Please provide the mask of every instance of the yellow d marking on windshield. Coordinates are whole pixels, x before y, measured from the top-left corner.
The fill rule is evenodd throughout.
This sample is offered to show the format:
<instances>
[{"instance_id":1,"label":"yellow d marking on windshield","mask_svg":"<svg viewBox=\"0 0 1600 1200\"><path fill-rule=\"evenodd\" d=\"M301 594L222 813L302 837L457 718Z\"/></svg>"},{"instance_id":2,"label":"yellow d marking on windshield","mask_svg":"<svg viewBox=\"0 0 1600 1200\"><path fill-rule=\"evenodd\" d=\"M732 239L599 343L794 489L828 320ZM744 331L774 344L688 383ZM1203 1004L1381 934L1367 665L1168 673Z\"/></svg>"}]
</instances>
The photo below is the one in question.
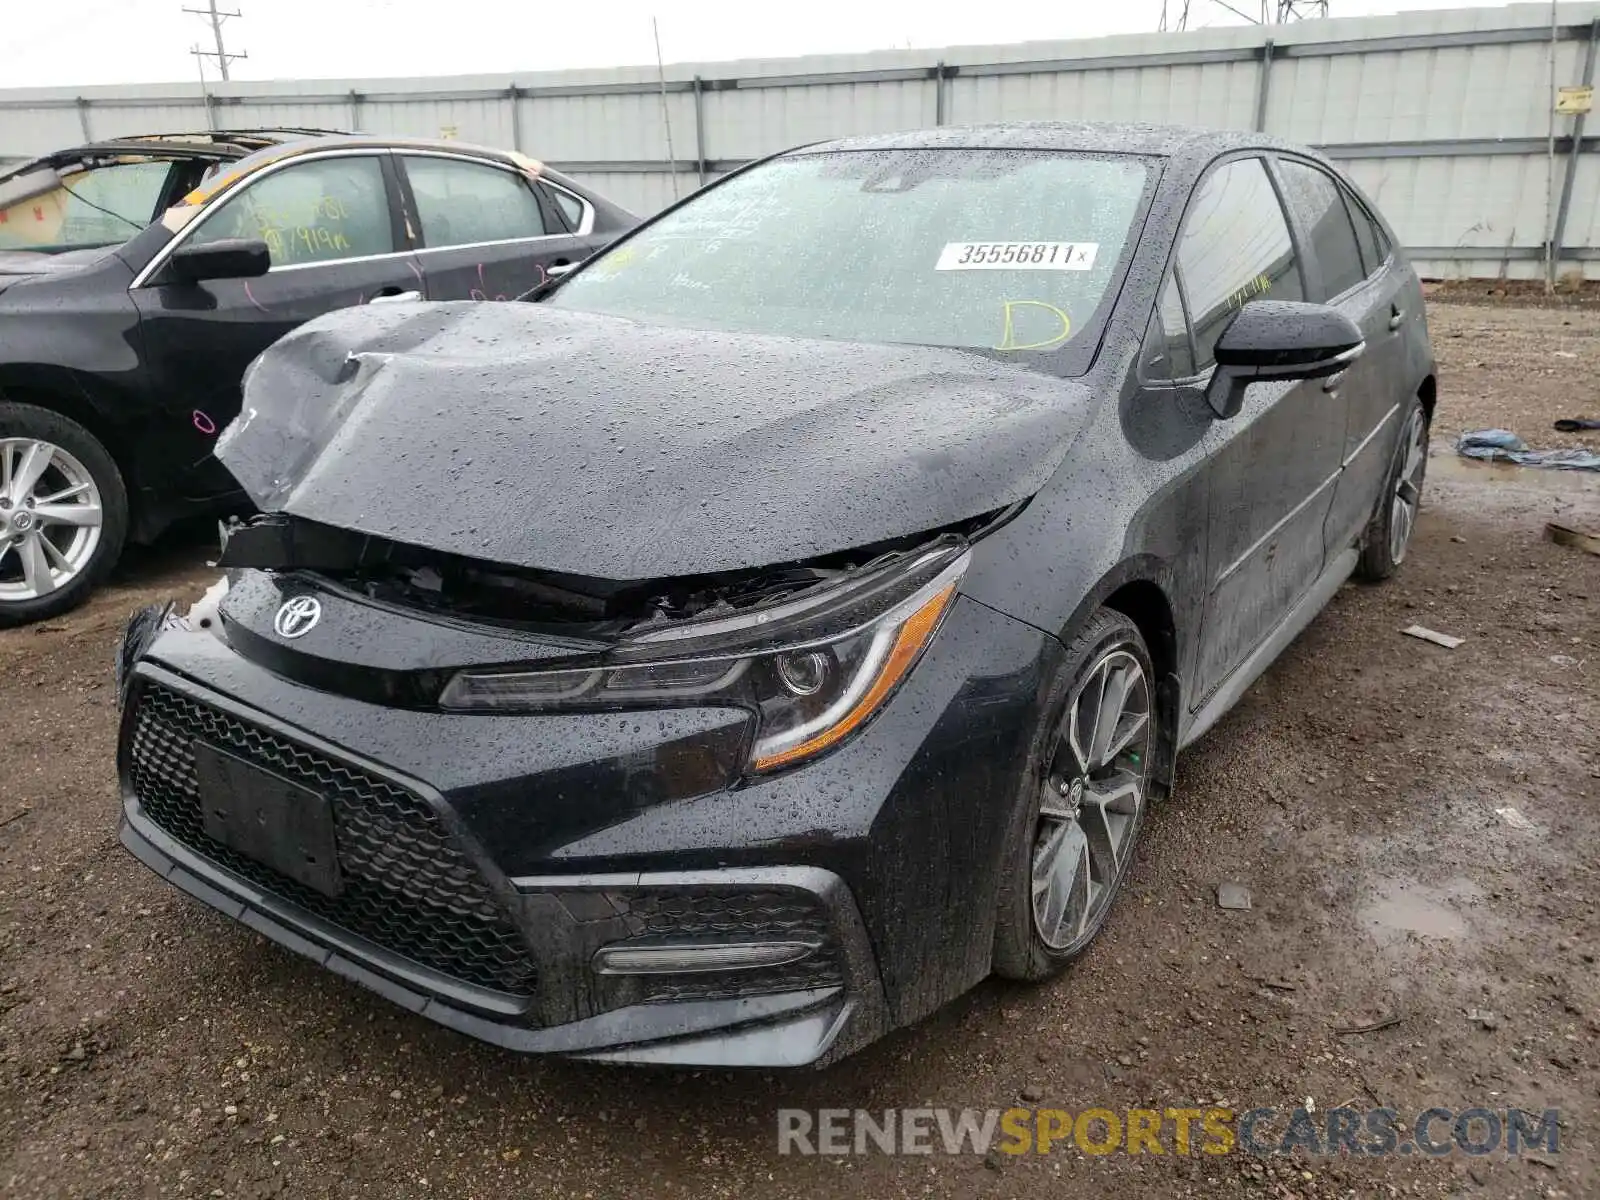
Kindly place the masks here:
<instances>
[{"instance_id":1,"label":"yellow d marking on windshield","mask_svg":"<svg viewBox=\"0 0 1600 1200\"><path fill-rule=\"evenodd\" d=\"M1000 344L992 348L998 351L1020 351L1046 349L1064 342L1071 334L1071 324L1068 314L1055 306L1042 301L1032 300L1004 300L1004 323ZM1026 307L1043 309L1060 322L1060 331L1044 339L1030 342L1017 342L1014 327L1014 311Z\"/></svg>"}]
</instances>

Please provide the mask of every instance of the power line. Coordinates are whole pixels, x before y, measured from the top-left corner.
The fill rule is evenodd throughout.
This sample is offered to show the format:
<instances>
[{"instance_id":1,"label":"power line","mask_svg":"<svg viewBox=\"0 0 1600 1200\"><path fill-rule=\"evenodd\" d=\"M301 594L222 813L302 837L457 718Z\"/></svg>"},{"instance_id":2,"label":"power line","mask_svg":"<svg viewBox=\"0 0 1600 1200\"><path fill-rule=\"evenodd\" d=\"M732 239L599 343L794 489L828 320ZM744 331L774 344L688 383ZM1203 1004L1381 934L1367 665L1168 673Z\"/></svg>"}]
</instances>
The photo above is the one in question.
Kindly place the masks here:
<instances>
[{"instance_id":1,"label":"power line","mask_svg":"<svg viewBox=\"0 0 1600 1200\"><path fill-rule=\"evenodd\" d=\"M222 26L224 21L231 17L241 17L241 13L237 11L219 11L216 0L208 0L208 8L204 9L184 7L182 12L207 18L211 25L216 49L212 51L202 51L196 46L190 50L198 58L211 57L216 59L222 81L230 81L229 62L248 58L247 52L228 53L225 48Z\"/></svg>"}]
</instances>

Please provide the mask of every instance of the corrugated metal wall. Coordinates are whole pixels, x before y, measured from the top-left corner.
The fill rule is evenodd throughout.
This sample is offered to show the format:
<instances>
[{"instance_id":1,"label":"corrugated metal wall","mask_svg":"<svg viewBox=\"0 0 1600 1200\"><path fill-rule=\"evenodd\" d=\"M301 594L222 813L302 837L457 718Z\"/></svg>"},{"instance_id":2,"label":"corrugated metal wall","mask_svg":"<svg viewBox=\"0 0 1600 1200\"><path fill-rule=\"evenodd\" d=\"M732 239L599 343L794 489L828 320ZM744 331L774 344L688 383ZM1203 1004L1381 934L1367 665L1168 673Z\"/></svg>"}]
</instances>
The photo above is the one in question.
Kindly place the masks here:
<instances>
[{"instance_id":1,"label":"corrugated metal wall","mask_svg":"<svg viewBox=\"0 0 1600 1200\"><path fill-rule=\"evenodd\" d=\"M1553 113L1552 86L1593 82L1600 3L1570 3L1557 8L1535 4L1050 43L669 66L664 85L650 68L489 77L237 83L220 87L208 107L194 84L0 91L0 160L118 134L206 127L316 126L467 140L517 148L567 170L639 212L649 213L744 161L791 145L847 134L996 120L1116 119L1253 128L1324 147L1377 200L1427 275L1540 277L1552 240L1561 247L1560 270L1600 270L1600 125Z\"/></svg>"}]
</instances>

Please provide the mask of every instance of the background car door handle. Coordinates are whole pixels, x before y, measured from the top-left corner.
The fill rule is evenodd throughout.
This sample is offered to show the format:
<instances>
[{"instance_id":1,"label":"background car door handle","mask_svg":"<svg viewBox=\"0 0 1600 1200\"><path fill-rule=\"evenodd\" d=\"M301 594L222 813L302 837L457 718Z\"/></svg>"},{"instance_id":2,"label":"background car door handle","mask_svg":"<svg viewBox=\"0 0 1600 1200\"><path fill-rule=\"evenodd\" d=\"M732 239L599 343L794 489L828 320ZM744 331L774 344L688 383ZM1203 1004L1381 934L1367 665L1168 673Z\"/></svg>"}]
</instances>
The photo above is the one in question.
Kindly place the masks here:
<instances>
[{"instance_id":1,"label":"background car door handle","mask_svg":"<svg viewBox=\"0 0 1600 1200\"><path fill-rule=\"evenodd\" d=\"M368 303L414 301L422 300L421 292L414 290L406 290L396 292L380 293L372 297Z\"/></svg>"},{"instance_id":2,"label":"background car door handle","mask_svg":"<svg viewBox=\"0 0 1600 1200\"><path fill-rule=\"evenodd\" d=\"M1388 325L1389 330L1396 331L1400 328L1404 320L1405 312L1397 307L1392 307Z\"/></svg>"},{"instance_id":3,"label":"background car door handle","mask_svg":"<svg viewBox=\"0 0 1600 1200\"><path fill-rule=\"evenodd\" d=\"M569 262L562 262L553 264L545 269L547 278L558 278L563 276L575 269L578 264Z\"/></svg>"}]
</instances>

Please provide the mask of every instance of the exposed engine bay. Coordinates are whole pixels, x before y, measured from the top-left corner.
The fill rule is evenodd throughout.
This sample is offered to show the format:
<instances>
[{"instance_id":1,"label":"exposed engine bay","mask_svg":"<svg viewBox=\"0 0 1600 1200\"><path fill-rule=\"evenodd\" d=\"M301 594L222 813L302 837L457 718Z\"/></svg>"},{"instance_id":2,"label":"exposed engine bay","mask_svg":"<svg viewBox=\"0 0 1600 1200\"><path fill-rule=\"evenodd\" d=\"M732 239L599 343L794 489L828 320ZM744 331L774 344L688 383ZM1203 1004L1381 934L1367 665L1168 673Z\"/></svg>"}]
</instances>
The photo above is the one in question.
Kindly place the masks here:
<instances>
[{"instance_id":1,"label":"exposed engine bay","mask_svg":"<svg viewBox=\"0 0 1600 1200\"><path fill-rule=\"evenodd\" d=\"M451 616L534 629L558 626L566 633L609 639L674 622L729 616L939 544L967 542L1005 521L1021 508L1019 504L939 530L808 560L706 575L657 580L617 581L495 564L342 530L283 514L267 514L225 525L219 567L309 572L347 590L381 602L443 613Z\"/></svg>"}]
</instances>

